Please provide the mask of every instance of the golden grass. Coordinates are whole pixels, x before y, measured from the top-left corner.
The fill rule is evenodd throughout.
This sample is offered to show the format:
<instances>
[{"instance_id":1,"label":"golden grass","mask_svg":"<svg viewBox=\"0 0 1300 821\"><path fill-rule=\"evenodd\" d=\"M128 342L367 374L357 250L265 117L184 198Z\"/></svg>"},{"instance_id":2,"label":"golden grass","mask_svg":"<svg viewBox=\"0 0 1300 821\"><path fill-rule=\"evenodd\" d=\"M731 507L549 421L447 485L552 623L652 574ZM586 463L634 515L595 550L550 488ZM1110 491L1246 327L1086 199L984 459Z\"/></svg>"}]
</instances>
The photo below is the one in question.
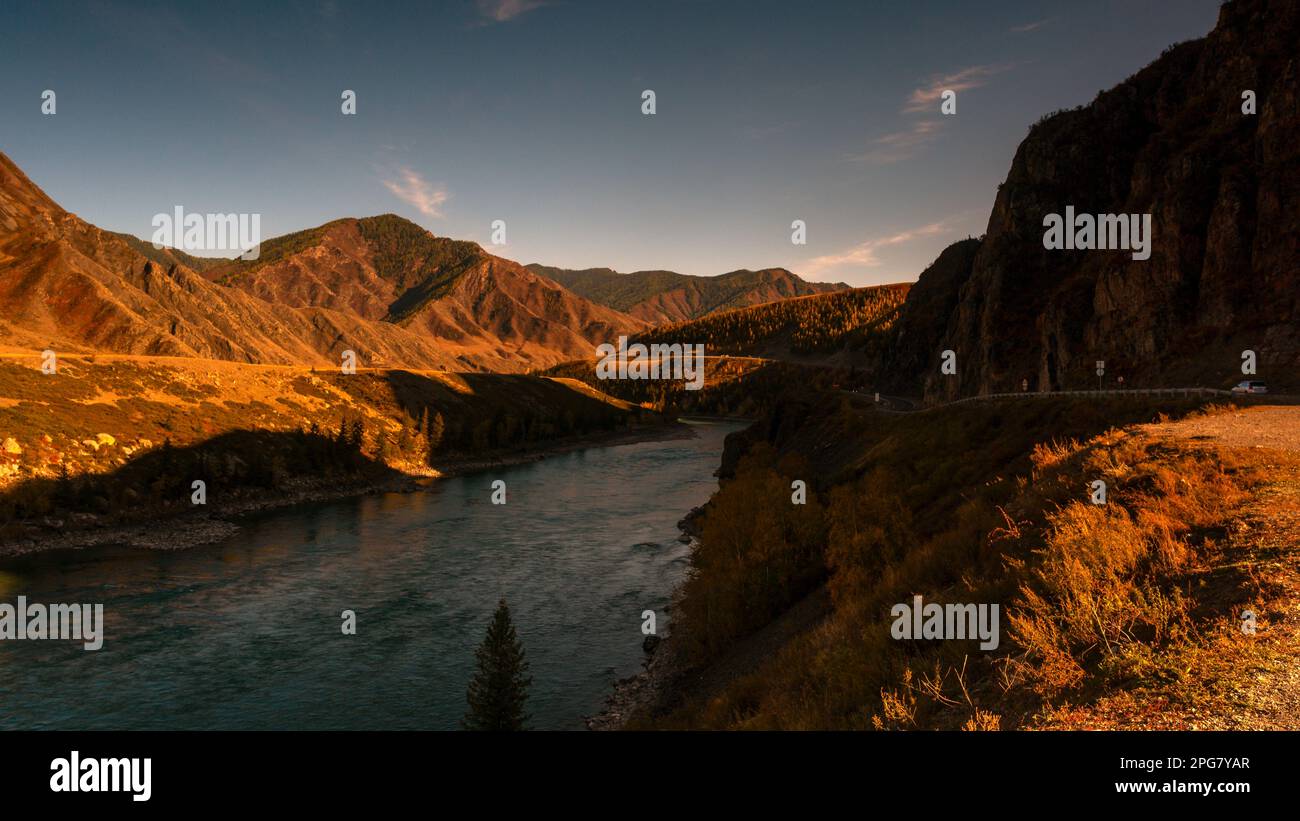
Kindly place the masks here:
<instances>
[{"instance_id":1,"label":"golden grass","mask_svg":"<svg viewBox=\"0 0 1300 821\"><path fill-rule=\"evenodd\" d=\"M1094 435L1042 440L1024 447L1023 473L1009 476L971 451L944 454L933 433L928 442L909 440L920 458L934 461L948 484L909 484L883 455L908 453L885 442L872 447L876 468L827 492L824 568L835 610L823 624L791 641L755 670L702 702L689 703L658 721L659 726L724 728L941 728L981 730L1022 727L1123 692L1151 692L1172 703L1192 696L1187 688L1202 686L1193 671L1234 624L1233 608L1259 597L1258 579L1248 579L1227 593L1204 580L1224 563L1218 532L1269 476L1256 453L1154 435L1146 429L1101 427ZM1003 638L997 652L983 653L971 642L896 642L889 637L889 606L918 593L931 601L1001 603ZM730 500L732 516L776 502L751 488L749 501ZM1109 485L1106 505L1091 505L1087 485L1098 477ZM972 461L983 471L984 481L953 483L957 470L970 471ZM718 579L698 568L687 597ZM969 421L946 423L970 436ZM981 447L996 453L1000 444L981 442ZM683 632L700 628L686 617ZM773 496L787 484L771 481ZM1210 406L1199 417L1226 411Z\"/></svg>"}]
</instances>

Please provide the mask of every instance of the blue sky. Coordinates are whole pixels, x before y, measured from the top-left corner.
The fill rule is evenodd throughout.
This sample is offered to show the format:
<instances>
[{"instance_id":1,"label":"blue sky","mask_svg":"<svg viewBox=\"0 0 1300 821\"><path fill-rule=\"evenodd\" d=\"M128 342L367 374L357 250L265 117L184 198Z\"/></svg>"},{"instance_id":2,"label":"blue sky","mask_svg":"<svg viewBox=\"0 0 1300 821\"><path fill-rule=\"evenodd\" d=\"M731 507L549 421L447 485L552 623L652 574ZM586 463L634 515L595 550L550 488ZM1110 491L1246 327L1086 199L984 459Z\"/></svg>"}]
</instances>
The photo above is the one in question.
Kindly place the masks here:
<instances>
[{"instance_id":1,"label":"blue sky","mask_svg":"<svg viewBox=\"0 0 1300 821\"><path fill-rule=\"evenodd\" d=\"M570 267L661 268L696 274L782 265L810 279L866 284L911 280L950 242L983 232L996 189L1029 125L1047 111L1080 105L1156 58L1167 45L1208 33L1217 16L1218 0L1096 0L1092 2L707 2L479 0L408 3L321 1L178 3L7 0L0 4L0 147L62 206L101 227L151 237L153 215L170 211L260 213L267 238L346 216L396 212L441 235L474 240L511 259ZM957 90L957 115L940 116L937 91ZM505 219L508 245L489 246L490 224ZM357 116L339 112L343 89L357 91ZM792 245L790 223L806 221L808 245ZM57 92L57 114L40 113L45 88ZM656 114L640 112L644 89L656 92Z\"/></svg>"}]
</instances>

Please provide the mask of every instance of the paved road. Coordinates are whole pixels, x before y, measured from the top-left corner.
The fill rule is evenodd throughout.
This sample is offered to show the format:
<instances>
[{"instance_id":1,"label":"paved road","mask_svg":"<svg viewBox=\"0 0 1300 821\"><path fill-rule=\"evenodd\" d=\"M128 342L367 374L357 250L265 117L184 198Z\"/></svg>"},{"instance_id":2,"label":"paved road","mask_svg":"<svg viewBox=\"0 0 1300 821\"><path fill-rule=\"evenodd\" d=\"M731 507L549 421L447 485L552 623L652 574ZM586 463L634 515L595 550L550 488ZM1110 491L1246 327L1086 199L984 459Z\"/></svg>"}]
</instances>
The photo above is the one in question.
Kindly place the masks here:
<instances>
[{"instance_id":1,"label":"paved road","mask_svg":"<svg viewBox=\"0 0 1300 821\"><path fill-rule=\"evenodd\" d=\"M842 391L851 395L872 400L878 410L893 413L905 413L925 411L953 405L981 401L1017 400L1068 397L1098 397L1121 398L1144 396L1179 398L1201 397L1206 398L1219 397L1236 401L1246 401L1252 404L1282 404L1287 405L1300 403L1300 397L1277 394L1243 395L1226 390L1198 387L1176 388L1026 392L990 394L963 398L938 404L924 405L918 400L904 397L890 396L863 391Z\"/></svg>"}]
</instances>

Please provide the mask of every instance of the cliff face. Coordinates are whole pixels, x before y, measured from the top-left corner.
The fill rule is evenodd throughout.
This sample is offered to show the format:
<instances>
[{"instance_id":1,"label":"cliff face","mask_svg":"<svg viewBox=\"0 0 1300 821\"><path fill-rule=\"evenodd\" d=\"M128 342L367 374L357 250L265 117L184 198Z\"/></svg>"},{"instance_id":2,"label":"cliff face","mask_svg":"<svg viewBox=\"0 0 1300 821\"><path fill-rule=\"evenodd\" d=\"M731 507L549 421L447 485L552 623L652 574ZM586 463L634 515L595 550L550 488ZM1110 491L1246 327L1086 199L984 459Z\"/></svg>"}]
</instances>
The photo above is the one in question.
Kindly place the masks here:
<instances>
[{"instance_id":1,"label":"cliff face","mask_svg":"<svg viewBox=\"0 0 1300 821\"><path fill-rule=\"evenodd\" d=\"M937 354L945 348L944 338L949 320L957 307L962 287L970 276L974 260L981 244L979 240L967 239L952 244L924 271L908 292L904 305L883 356L885 366L878 386L882 391L913 395L937 361Z\"/></svg>"},{"instance_id":2,"label":"cliff face","mask_svg":"<svg viewBox=\"0 0 1300 821\"><path fill-rule=\"evenodd\" d=\"M1192 385L1223 387L1241 380L1241 352L1256 351L1259 375L1276 389L1300 389L1300 292L1298 116L1300 5L1286 0L1253 0L1226 3L1215 29L1205 38L1173 47L1150 66L1082 108L1056 114L1035 125L1019 147L967 276L949 275L947 285L956 287L955 307L945 319L933 314L946 297L932 293L926 305L912 303L927 294L918 282L899 326L914 338L900 341L903 356L886 368L891 379L933 399L1017 389L1027 379L1032 391L1095 387L1094 360L1105 360L1108 381L1123 375L1127 386ZM1043 245L1045 215L1064 214L1068 205L1081 214L1151 214L1150 259L1137 260L1129 250L1046 250ZM957 375L944 377L939 370L940 352L948 348L957 354ZM910 345L936 338L918 375ZM1243 114L1243 91L1255 91L1257 114Z\"/></svg>"}]
</instances>

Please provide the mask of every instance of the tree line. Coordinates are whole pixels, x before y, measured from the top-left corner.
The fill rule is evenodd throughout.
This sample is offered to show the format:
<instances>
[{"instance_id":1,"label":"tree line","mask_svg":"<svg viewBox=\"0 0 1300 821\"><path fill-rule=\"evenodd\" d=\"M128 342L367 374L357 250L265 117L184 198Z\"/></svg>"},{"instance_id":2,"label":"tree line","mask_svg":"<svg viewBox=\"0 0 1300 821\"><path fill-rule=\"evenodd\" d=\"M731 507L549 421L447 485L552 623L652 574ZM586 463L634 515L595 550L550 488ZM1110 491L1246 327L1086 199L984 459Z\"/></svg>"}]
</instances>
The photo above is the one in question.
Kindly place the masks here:
<instances>
[{"instance_id":1,"label":"tree line","mask_svg":"<svg viewBox=\"0 0 1300 821\"><path fill-rule=\"evenodd\" d=\"M821 354L843 349L862 350L880 343L893 325L906 295L906 287L880 286L788 299L760 305L710 314L698 319L658 327L637 337L635 341L646 343L703 343L708 354L756 354L764 344L785 340L792 352L800 354Z\"/></svg>"}]
</instances>

